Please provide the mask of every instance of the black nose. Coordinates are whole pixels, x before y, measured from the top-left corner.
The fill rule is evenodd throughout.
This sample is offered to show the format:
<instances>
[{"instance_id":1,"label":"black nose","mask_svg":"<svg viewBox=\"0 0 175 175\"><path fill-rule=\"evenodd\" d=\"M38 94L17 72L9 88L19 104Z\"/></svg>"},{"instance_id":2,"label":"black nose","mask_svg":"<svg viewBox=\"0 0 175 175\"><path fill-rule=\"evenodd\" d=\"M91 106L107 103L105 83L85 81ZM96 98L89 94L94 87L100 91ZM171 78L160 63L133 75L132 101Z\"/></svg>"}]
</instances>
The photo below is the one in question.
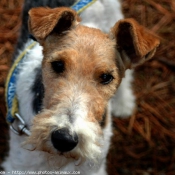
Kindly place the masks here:
<instances>
[{"instance_id":1,"label":"black nose","mask_svg":"<svg viewBox=\"0 0 175 175\"><path fill-rule=\"evenodd\" d=\"M78 137L76 133L75 133L72 135L70 135L69 130L66 128L62 128L64 129L60 129L52 132L51 136L51 140L53 145L58 151L62 152L66 152L70 151L74 148L75 148L78 143Z\"/></svg>"}]
</instances>

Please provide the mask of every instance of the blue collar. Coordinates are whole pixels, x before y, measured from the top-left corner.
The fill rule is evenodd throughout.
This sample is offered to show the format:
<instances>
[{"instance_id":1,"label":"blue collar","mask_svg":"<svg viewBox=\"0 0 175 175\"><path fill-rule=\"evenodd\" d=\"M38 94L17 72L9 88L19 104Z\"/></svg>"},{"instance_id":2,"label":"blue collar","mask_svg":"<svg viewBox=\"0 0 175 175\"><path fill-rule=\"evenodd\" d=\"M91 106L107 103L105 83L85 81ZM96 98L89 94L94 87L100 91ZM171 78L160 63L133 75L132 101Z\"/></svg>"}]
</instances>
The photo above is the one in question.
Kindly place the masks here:
<instances>
[{"instance_id":1,"label":"blue collar","mask_svg":"<svg viewBox=\"0 0 175 175\"><path fill-rule=\"evenodd\" d=\"M79 14L83 11L93 3L98 0L80 0L78 1L70 7L77 12Z\"/></svg>"}]
</instances>

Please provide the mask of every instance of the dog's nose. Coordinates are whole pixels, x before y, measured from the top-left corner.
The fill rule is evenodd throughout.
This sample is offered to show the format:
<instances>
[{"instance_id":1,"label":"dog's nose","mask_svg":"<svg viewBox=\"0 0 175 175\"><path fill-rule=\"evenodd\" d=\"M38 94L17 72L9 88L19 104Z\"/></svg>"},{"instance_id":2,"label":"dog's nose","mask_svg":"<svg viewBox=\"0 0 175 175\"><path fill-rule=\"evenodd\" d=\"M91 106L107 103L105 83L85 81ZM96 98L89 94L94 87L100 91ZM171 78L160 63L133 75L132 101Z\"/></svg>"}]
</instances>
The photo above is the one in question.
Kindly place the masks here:
<instances>
[{"instance_id":1,"label":"dog's nose","mask_svg":"<svg viewBox=\"0 0 175 175\"><path fill-rule=\"evenodd\" d=\"M60 129L52 132L51 136L51 140L53 145L58 151L62 152L66 152L70 151L74 148L75 148L78 143L78 137L76 133L75 133L72 135L70 135L69 130L66 128L62 128L64 129Z\"/></svg>"}]
</instances>

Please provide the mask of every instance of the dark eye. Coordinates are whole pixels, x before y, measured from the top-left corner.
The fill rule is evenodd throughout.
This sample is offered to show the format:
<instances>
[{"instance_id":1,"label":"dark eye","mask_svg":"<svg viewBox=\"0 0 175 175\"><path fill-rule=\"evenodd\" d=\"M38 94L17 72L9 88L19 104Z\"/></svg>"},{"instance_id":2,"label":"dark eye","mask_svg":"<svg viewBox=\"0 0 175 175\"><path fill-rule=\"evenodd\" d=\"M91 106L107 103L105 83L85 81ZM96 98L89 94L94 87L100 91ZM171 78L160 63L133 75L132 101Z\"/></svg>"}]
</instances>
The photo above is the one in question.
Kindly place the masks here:
<instances>
[{"instance_id":1,"label":"dark eye","mask_svg":"<svg viewBox=\"0 0 175 175\"><path fill-rule=\"evenodd\" d=\"M51 62L52 69L57 73L63 73L65 69L65 65L63 61L61 60L59 61L55 61Z\"/></svg>"},{"instance_id":2,"label":"dark eye","mask_svg":"<svg viewBox=\"0 0 175 175\"><path fill-rule=\"evenodd\" d=\"M100 76L101 82L101 83L105 85L110 83L114 78L112 75L107 73L108 74L103 74Z\"/></svg>"}]
</instances>

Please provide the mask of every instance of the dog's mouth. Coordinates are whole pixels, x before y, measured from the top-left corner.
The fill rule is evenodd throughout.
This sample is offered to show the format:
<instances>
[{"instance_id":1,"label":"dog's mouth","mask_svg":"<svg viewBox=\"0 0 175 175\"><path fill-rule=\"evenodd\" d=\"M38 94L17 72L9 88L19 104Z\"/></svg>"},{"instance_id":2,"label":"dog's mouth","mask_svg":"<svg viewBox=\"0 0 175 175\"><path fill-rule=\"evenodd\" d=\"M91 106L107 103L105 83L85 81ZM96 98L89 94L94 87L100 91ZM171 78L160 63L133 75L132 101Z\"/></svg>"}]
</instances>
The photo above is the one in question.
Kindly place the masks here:
<instances>
[{"instance_id":1,"label":"dog's mouth","mask_svg":"<svg viewBox=\"0 0 175 175\"><path fill-rule=\"evenodd\" d=\"M87 118L80 117L72 123L68 120L70 119L64 115L60 115L56 114L49 110L45 110L34 117L33 122L31 129L31 135L27 139L25 143L24 148L32 151L36 151L43 152L46 157L46 160L53 160L52 163L57 161L58 166L62 165L61 161L64 160L64 162L81 162L87 160L93 162L98 162L98 161L102 154L101 150L104 143L102 128L98 122L94 122L85 120Z\"/></svg>"}]
</instances>

